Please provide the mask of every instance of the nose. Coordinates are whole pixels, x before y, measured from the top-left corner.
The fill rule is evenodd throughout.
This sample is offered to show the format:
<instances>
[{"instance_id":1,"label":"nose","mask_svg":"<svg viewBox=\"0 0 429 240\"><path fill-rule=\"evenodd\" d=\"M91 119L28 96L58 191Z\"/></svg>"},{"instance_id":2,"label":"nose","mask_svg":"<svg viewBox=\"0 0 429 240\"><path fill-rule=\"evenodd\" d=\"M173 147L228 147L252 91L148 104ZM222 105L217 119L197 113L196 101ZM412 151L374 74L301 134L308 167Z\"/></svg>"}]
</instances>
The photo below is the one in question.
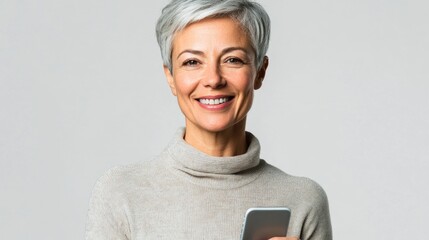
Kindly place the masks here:
<instances>
[{"instance_id":1,"label":"nose","mask_svg":"<svg viewBox=\"0 0 429 240\"><path fill-rule=\"evenodd\" d=\"M222 88L226 83L225 79L222 77L221 70L219 64L211 64L211 65L207 67L203 81L203 85L210 88L217 89Z\"/></svg>"}]
</instances>

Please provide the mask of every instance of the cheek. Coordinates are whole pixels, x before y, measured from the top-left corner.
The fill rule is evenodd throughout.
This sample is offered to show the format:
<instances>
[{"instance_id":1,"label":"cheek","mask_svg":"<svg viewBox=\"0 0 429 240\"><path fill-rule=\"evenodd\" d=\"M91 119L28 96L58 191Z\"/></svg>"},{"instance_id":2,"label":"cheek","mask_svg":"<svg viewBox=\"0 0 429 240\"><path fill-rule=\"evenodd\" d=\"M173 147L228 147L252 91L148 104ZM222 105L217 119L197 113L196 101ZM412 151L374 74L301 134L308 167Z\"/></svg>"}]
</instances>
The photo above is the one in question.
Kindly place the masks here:
<instances>
[{"instance_id":1,"label":"cheek","mask_svg":"<svg viewBox=\"0 0 429 240\"><path fill-rule=\"evenodd\" d=\"M175 77L174 79L176 88L179 95L187 95L191 93L195 88L198 83L196 76L192 76L195 74L183 73L178 72Z\"/></svg>"},{"instance_id":2,"label":"cheek","mask_svg":"<svg viewBox=\"0 0 429 240\"><path fill-rule=\"evenodd\" d=\"M235 80L231 83L233 83L236 89L238 89L246 93L253 90L254 79L255 75L250 72L246 72L248 71L245 72L237 73L231 76L233 78L230 78Z\"/></svg>"}]
</instances>

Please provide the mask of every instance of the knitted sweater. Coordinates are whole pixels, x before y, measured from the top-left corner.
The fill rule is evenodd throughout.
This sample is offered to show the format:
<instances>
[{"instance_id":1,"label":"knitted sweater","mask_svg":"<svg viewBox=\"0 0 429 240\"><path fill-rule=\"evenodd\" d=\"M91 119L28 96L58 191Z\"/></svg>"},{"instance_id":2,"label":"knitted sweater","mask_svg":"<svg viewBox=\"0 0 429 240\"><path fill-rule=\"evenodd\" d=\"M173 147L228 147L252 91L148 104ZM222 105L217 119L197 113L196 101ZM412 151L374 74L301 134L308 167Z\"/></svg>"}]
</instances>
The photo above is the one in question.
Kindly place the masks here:
<instances>
[{"instance_id":1,"label":"knitted sweater","mask_svg":"<svg viewBox=\"0 0 429 240\"><path fill-rule=\"evenodd\" d=\"M250 143L246 154L230 157L215 157L204 154L186 143L183 139L184 129L180 129L166 149L154 160L133 165L118 167L111 169L99 179L94 188L90 203L86 232L86 240L100 240L113 239L117 240L170 239L207 239L238 240L245 212L248 208L266 206L285 206L291 209L292 213L287 236L292 236L305 240L332 240L331 225L326 194L318 184L307 178L291 176L272 166L259 158L260 144L252 134L246 133Z\"/></svg>"}]
</instances>

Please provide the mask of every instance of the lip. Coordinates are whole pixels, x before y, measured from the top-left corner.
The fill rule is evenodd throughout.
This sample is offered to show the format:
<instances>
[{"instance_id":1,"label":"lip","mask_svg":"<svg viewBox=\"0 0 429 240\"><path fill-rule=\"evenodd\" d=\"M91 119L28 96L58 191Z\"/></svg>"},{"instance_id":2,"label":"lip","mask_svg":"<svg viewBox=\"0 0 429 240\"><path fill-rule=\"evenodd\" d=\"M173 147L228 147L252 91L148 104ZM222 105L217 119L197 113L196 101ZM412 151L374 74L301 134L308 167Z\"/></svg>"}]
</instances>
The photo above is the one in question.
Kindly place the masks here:
<instances>
[{"instance_id":1,"label":"lip","mask_svg":"<svg viewBox=\"0 0 429 240\"><path fill-rule=\"evenodd\" d=\"M222 110L226 108L231 105L234 99L234 96L228 95L212 95L208 96L203 96L196 98L195 99L199 105L200 106L205 109L210 110ZM200 102L200 99L209 99L207 100L216 99L223 99L221 98L226 98L229 100L225 102L217 104L210 105L208 104L204 104Z\"/></svg>"}]
</instances>

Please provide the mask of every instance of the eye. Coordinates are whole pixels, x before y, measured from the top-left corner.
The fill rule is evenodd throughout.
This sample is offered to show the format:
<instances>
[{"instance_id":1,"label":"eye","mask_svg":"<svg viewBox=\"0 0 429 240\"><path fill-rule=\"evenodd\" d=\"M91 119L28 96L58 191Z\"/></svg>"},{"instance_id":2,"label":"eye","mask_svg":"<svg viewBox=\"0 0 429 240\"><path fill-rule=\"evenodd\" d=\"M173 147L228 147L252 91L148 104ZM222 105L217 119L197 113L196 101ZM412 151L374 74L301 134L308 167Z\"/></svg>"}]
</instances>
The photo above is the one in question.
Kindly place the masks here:
<instances>
[{"instance_id":1,"label":"eye","mask_svg":"<svg viewBox=\"0 0 429 240\"><path fill-rule=\"evenodd\" d=\"M233 57L226 59L225 63L226 61L226 63L237 64L237 65L240 64L245 64L245 62L239 58Z\"/></svg>"},{"instance_id":2,"label":"eye","mask_svg":"<svg viewBox=\"0 0 429 240\"><path fill-rule=\"evenodd\" d=\"M185 60L187 61L183 62L183 66L195 66L199 64L199 63L198 61L194 59L189 59L191 60Z\"/></svg>"}]
</instances>

